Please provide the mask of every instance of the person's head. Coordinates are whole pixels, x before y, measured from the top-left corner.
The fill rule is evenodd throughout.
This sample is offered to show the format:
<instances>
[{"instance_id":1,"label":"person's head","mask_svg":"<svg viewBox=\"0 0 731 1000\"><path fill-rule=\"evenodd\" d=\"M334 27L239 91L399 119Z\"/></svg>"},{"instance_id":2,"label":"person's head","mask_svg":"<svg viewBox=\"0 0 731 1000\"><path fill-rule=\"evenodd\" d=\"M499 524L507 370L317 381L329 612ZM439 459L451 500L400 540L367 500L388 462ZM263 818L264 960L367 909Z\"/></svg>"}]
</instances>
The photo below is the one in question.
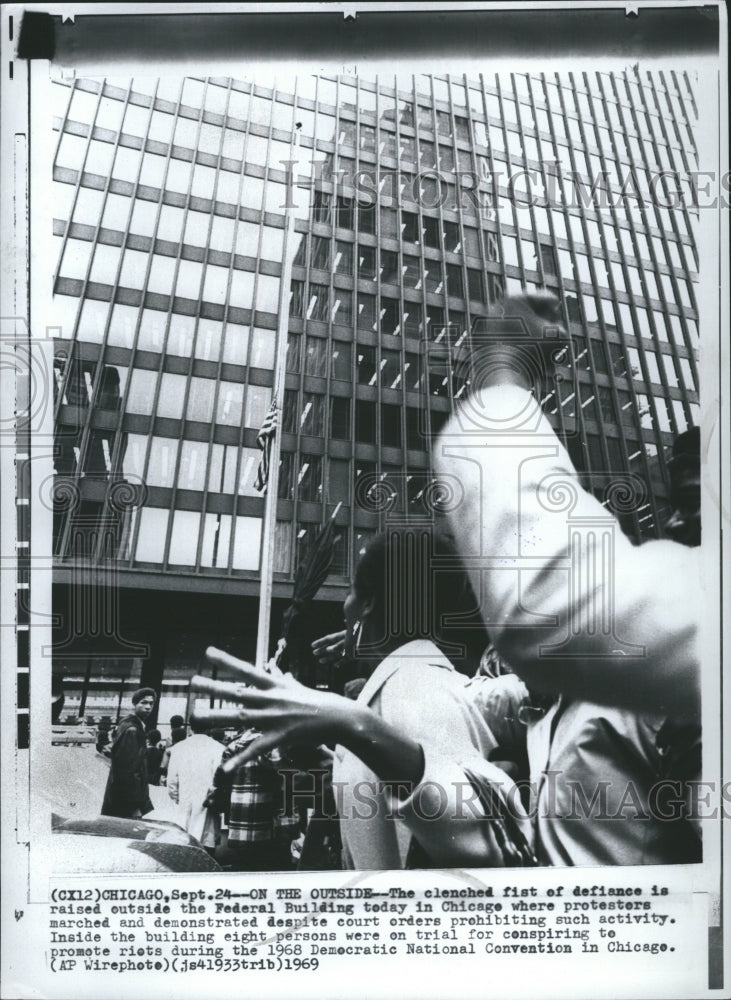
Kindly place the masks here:
<instances>
[{"instance_id":1,"label":"person's head","mask_svg":"<svg viewBox=\"0 0 731 1000\"><path fill-rule=\"evenodd\" d=\"M206 732L209 727L207 720L194 714L190 717L189 722L190 727L193 734L201 734Z\"/></svg>"},{"instance_id":2,"label":"person's head","mask_svg":"<svg viewBox=\"0 0 731 1000\"><path fill-rule=\"evenodd\" d=\"M452 539L440 528L429 522L416 522L412 525L388 529L367 542L356 564L352 586L343 608L346 630L346 651L350 656L356 652L383 655L413 639L430 638L450 653L461 654L466 643L483 649L486 641L484 629L477 614L477 604L468 579L462 568ZM462 618L458 624L453 618L458 615Z\"/></svg>"},{"instance_id":3,"label":"person's head","mask_svg":"<svg viewBox=\"0 0 731 1000\"><path fill-rule=\"evenodd\" d=\"M152 688L141 688L134 692L131 698L134 714L144 722L152 714L155 704L156 699L155 692Z\"/></svg>"},{"instance_id":4,"label":"person's head","mask_svg":"<svg viewBox=\"0 0 731 1000\"><path fill-rule=\"evenodd\" d=\"M185 726L185 720L183 716L179 715L173 715L170 719L170 725L171 729L181 728Z\"/></svg>"},{"instance_id":5,"label":"person's head","mask_svg":"<svg viewBox=\"0 0 731 1000\"><path fill-rule=\"evenodd\" d=\"M178 743L186 739L187 731L185 727L183 726L171 730L171 740L173 745Z\"/></svg>"},{"instance_id":6,"label":"person's head","mask_svg":"<svg viewBox=\"0 0 731 1000\"><path fill-rule=\"evenodd\" d=\"M146 735L146 739L148 744L154 747L158 743L159 743L162 737L160 731L157 729L153 729L148 731Z\"/></svg>"},{"instance_id":7,"label":"person's head","mask_svg":"<svg viewBox=\"0 0 731 1000\"><path fill-rule=\"evenodd\" d=\"M672 539L688 546L700 545L701 533L700 447L700 432L698 427L693 427L675 438L673 446L673 454L669 463L670 479L670 500L673 510L664 526L665 534Z\"/></svg>"}]
</instances>

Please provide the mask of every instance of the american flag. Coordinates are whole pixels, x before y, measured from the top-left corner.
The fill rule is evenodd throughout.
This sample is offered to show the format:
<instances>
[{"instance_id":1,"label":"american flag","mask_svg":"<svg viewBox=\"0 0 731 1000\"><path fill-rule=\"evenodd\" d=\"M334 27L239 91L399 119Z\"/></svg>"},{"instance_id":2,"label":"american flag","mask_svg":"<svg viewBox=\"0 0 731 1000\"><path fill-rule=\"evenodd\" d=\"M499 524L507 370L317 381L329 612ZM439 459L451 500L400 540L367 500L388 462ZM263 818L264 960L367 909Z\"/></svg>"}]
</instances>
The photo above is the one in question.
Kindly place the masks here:
<instances>
[{"instance_id":1,"label":"american flag","mask_svg":"<svg viewBox=\"0 0 731 1000\"><path fill-rule=\"evenodd\" d=\"M276 402L273 402L263 422L257 438L257 444L262 453L258 468L255 487L259 492L263 492L266 488L268 481L272 441L276 433L278 421L278 412Z\"/></svg>"}]
</instances>

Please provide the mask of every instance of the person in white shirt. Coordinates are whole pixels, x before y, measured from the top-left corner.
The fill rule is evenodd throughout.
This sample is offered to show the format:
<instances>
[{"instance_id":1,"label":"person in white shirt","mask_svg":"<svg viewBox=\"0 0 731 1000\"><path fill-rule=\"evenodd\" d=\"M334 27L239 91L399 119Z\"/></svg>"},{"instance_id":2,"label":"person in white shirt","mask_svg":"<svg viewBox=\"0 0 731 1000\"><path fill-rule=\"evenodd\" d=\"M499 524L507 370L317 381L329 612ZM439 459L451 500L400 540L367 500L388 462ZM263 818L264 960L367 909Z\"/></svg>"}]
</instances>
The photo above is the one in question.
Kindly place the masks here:
<instances>
[{"instance_id":1,"label":"person in white shirt","mask_svg":"<svg viewBox=\"0 0 731 1000\"><path fill-rule=\"evenodd\" d=\"M199 719L191 719L190 724L192 735L171 746L167 779L168 792L172 800L178 804L182 814L181 818L186 830L202 844L211 854L220 839L220 820L218 815L203 805L214 775L222 759L223 746L205 733L206 724Z\"/></svg>"}]
</instances>

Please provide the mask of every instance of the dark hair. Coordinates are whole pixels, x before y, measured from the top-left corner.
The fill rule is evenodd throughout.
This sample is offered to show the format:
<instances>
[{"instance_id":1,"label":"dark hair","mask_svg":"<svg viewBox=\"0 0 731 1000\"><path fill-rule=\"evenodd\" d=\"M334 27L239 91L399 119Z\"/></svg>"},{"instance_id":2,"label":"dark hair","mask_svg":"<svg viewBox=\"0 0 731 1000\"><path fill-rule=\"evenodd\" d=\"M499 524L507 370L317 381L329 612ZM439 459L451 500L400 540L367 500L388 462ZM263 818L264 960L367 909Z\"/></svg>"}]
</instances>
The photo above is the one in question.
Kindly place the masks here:
<instances>
[{"instance_id":1,"label":"dark hair","mask_svg":"<svg viewBox=\"0 0 731 1000\"><path fill-rule=\"evenodd\" d=\"M137 690L132 694L131 699L132 705L135 706L143 699L147 697L151 697L156 701L156 692L151 687L144 687Z\"/></svg>"},{"instance_id":2,"label":"dark hair","mask_svg":"<svg viewBox=\"0 0 731 1000\"><path fill-rule=\"evenodd\" d=\"M185 725L185 720L183 716L179 715L173 715L170 719L170 725L172 729L182 727Z\"/></svg>"},{"instance_id":3,"label":"dark hair","mask_svg":"<svg viewBox=\"0 0 731 1000\"><path fill-rule=\"evenodd\" d=\"M161 739L161 732L157 729L152 729L147 732L146 738L149 743L158 743Z\"/></svg>"},{"instance_id":4,"label":"dark hair","mask_svg":"<svg viewBox=\"0 0 731 1000\"><path fill-rule=\"evenodd\" d=\"M466 573L462 566L452 538L442 527L431 522L416 522L410 525L394 527L368 540L355 568L353 586L357 597L374 603L374 620L383 626L383 640L396 638L404 642L428 637L442 647L458 667L466 654L476 654L477 660L488 640L479 615L478 604Z\"/></svg>"},{"instance_id":5,"label":"dark hair","mask_svg":"<svg viewBox=\"0 0 731 1000\"><path fill-rule=\"evenodd\" d=\"M186 731L185 727L177 727L171 730L171 736L172 744L176 744L182 741L186 738Z\"/></svg>"},{"instance_id":6,"label":"dark hair","mask_svg":"<svg viewBox=\"0 0 731 1000\"><path fill-rule=\"evenodd\" d=\"M190 717L189 724L191 729L194 734L200 734L204 732L209 728L209 724L207 720L194 714Z\"/></svg>"}]
</instances>

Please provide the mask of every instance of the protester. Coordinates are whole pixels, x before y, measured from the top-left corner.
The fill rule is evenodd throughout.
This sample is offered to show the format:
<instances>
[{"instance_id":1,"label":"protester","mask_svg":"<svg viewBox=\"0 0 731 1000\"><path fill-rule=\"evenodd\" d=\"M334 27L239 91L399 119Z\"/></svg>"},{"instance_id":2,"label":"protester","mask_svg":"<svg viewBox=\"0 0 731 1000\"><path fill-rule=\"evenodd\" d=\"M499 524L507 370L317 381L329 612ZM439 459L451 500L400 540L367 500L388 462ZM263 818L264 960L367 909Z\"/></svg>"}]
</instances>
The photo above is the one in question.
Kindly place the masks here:
<instances>
[{"instance_id":1,"label":"protester","mask_svg":"<svg viewBox=\"0 0 731 1000\"><path fill-rule=\"evenodd\" d=\"M284 812L285 790L283 777L280 771L281 759L277 750L252 756L229 774L223 772L223 764L255 743L260 734L248 727L233 738L219 755L220 766L210 780L211 787L206 800L209 808L225 815L228 827L227 846L233 853L233 868L242 871L272 871L292 869L290 843L300 833L298 816Z\"/></svg>"},{"instance_id":2,"label":"protester","mask_svg":"<svg viewBox=\"0 0 731 1000\"><path fill-rule=\"evenodd\" d=\"M205 806L204 801L222 757L223 746L205 733L206 724L194 716L190 722L192 735L175 743L170 749L167 777L167 786L170 797L181 809L181 821L188 833L195 838L212 854L220 838L219 815Z\"/></svg>"},{"instance_id":3,"label":"protester","mask_svg":"<svg viewBox=\"0 0 731 1000\"><path fill-rule=\"evenodd\" d=\"M344 867L362 869L404 868L409 860L413 833L402 817L409 813L422 816L420 835L430 862L446 865L463 863L462 841L474 835L481 841L480 857L484 863L502 865L507 860L492 828L473 812L457 829L445 814L429 820L416 802L394 782L428 780L430 754L440 751L454 758L484 756L496 745L492 734L465 696L465 680L454 668L433 639L444 639L442 623L446 615L471 611L475 602L463 573L454 569L431 576L424 571L430 553L455 561L448 539L424 524L370 540L357 564L352 588L344 605L348 655L352 655L368 679L356 701L307 688L293 681L255 672L221 651L209 651L209 660L238 668L258 690L243 689L242 698L251 725L266 731L248 749L251 756L282 743L338 743L333 770L333 787L338 789ZM431 638L413 638L415 620ZM493 774L507 789L512 783L496 767Z\"/></svg>"},{"instance_id":4,"label":"protester","mask_svg":"<svg viewBox=\"0 0 731 1000\"><path fill-rule=\"evenodd\" d=\"M132 693L133 712L120 722L116 730L110 754L111 764L101 812L105 815L127 818L138 818L153 809L149 795L145 730L145 722L150 716L155 706L156 696L152 688L142 688Z\"/></svg>"}]
</instances>

